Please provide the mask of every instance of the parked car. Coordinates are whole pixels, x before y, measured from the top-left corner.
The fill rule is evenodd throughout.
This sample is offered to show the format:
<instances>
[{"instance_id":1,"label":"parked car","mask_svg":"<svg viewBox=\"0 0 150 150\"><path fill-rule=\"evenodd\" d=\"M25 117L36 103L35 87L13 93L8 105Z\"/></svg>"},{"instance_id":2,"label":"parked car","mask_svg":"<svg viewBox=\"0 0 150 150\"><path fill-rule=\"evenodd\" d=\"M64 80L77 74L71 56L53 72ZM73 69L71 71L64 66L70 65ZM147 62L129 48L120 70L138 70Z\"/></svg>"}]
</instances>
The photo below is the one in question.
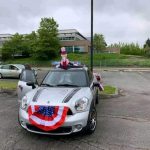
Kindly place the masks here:
<instances>
[{"instance_id":1,"label":"parked car","mask_svg":"<svg viewBox=\"0 0 150 150\"><path fill-rule=\"evenodd\" d=\"M19 78L22 71L23 68L24 70L25 66L24 65L18 64L9 64L5 65L0 65L0 78L9 77L14 77Z\"/></svg>"},{"instance_id":2,"label":"parked car","mask_svg":"<svg viewBox=\"0 0 150 150\"><path fill-rule=\"evenodd\" d=\"M89 71L87 67L77 67L73 68L70 68L66 70L60 68L56 68L49 71L49 72L43 80L43 82L38 86L37 81L33 71L25 71L22 76L18 84L18 98L20 102L20 106L18 119L21 126L23 128L30 132L41 134L62 135L70 134L76 132L83 131L90 134L94 132L96 128L97 122L97 118L96 105L98 102L98 82L95 76Z\"/></svg>"},{"instance_id":3,"label":"parked car","mask_svg":"<svg viewBox=\"0 0 150 150\"><path fill-rule=\"evenodd\" d=\"M6 65L0 65L0 79L6 77L11 77L20 78L21 73L24 68L25 70L25 66L21 64L8 64ZM38 74L36 73L38 72L34 71L36 75Z\"/></svg>"}]
</instances>

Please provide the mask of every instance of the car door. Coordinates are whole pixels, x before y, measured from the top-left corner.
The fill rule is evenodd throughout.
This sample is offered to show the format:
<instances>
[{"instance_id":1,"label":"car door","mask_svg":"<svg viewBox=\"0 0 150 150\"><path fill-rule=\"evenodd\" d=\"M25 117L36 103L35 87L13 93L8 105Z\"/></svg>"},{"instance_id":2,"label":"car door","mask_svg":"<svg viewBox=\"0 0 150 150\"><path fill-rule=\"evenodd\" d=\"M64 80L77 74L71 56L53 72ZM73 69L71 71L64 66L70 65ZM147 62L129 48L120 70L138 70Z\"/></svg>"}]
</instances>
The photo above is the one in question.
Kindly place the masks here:
<instances>
[{"instance_id":1,"label":"car door","mask_svg":"<svg viewBox=\"0 0 150 150\"><path fill-rule=\"evenodd\" d=\"M29 83L34 83L36 89L36 87L38 87L37 79L36 78L35 74L33 70L24 70L26 69L22 70L22 72L20 78L18 82L17 91L18 99L19 103L23 97L24 95L25 97L25 94L33 89L33 88L32 86L28 86L27 83L31 82Z\"/></svg>"},{"instance_id":2,"label":"car door","mask_svg":"<svg viewBox=\"0 0 150 150\"><path fill-rule=\"evenodd\" d=\"M10 66L11 65L2 65L1 68L1 73L3 77L10 77L10 68L9 70Z\"/></svg>"},{"instance_id":3,"label":"car door","mask_svg":"<svg viewBox=\"0 0 150 150\"><path fill-rule=\"evenodd\" d=\"M16 66L13 65L10 65L10 76L13 77L19 77L19 73L20 75L19 70Z\"/></svg>"}]
</instances>

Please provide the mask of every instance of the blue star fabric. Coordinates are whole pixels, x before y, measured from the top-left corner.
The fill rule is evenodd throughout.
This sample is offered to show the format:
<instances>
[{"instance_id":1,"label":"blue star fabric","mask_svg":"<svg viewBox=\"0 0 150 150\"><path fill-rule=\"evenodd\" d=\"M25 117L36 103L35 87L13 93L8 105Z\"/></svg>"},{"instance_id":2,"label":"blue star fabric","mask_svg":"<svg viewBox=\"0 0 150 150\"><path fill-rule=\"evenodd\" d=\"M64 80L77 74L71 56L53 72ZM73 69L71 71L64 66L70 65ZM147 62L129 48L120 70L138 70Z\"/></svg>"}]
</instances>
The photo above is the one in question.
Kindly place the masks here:
<instances>
[{"instance_id":1,"label":"blue star fabric","mask_svg":"<svg viewBox=\"0 0 150 150\"><path fill-rule=\"evenodd\" d=\"M51 117L54 113L54 106L39 106L39 110L36 112L38 113L48 117Z\"/></svg>"}]
</instances>

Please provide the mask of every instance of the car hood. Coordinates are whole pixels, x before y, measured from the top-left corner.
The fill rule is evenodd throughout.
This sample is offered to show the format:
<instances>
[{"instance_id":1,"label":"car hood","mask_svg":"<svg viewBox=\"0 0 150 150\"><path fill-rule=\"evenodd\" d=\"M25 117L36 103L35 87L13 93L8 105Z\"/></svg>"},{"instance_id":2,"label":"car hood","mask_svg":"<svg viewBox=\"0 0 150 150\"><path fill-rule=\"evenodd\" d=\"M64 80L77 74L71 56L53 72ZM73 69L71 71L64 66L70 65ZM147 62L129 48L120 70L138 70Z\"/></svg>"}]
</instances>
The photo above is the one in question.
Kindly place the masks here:
<instances>
[{"instance_id":1,"label":"car hood","mask_svg":"<svg viewBox=\"0 0 150 150\"><path fill-rule=\"evenodd\" d=\"M76 100L81 97L82 97L82 95L87 93L85 89L90 89L88 88L58 88L59 87L55 88L46 88L40 87L33 91L28 93L27 96L29 101L30 98L30 105L57 105L63 102L64 104L68 102L72 99L76 99Z\"/></svg>"}]
</instances>

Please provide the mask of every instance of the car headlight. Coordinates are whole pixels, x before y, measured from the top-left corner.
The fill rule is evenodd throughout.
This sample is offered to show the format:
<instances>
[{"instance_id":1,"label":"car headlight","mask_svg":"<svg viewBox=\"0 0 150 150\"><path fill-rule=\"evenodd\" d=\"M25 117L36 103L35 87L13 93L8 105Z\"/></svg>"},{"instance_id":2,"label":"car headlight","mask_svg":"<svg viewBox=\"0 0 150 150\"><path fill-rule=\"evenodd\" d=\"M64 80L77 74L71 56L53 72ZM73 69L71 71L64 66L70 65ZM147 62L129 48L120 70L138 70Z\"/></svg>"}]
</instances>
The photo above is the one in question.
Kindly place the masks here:
<instances>
[{"instance_id":1,"label":"car headlight","mask_svg":"<svg viewBox=\"0 0 150 150\"><path fill-rule=\"evenodd\" d=\"M82 111L86 110L87 107L89 102L88 98L84 97L76 101L75 105L75 109L78 111Z\"/></svg>"},{"instance_id":2,"label":"car headlight","mask_svg":"<svg viewBox=\"0 0 150 150\"><path fill-rule=\"evenodd\" d=\"M26 109L27 107L27 96L24 96L22 99L21 103L21 107L22 109Z\"/></svg>"}]
</instances>

